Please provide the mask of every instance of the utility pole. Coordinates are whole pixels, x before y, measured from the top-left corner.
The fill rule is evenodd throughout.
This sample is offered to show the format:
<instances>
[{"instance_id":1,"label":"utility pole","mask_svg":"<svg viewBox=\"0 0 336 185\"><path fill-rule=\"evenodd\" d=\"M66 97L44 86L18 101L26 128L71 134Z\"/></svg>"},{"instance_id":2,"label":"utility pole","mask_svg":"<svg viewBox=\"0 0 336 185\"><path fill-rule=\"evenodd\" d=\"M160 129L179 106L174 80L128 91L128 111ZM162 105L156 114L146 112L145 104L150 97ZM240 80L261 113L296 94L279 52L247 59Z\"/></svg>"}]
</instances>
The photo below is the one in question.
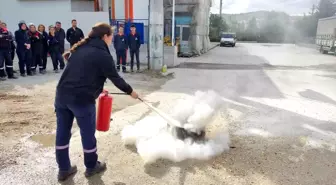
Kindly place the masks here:
<instances>
[{"instance_id":1,"label":"utility pole","mask_svg":"<svg viewBox=\"0 0 336 185\"><path fill-rule=\"evenodd\" d=\"M222 10L223 0L220 0L220 11L219 15L220 13L220 18L222 18Z\"/></svg>"},{"instance_id":2,"label":"utility pole","mask_svg":"<svg viewBox=\"0 0 336 185\"><path fill-rule=\"evenodd\" d=\"M161 70L163 66L163 58L164 48L163 43L164 21L164 17L163 0L149 0L149 36L148 40L149 44L149 51L150 65L149 65L151 70Z\"/></svg>"},{"instance_id":3,"label":"utility pole","mask_svg":"<svg viewBox=\"0 0 336 185\"><path fill-rule=\"evenodd\" d=\"M175 0L172 0L172 35L171 40L172 46L175 46Z\"/></svg>"}]
</instances>

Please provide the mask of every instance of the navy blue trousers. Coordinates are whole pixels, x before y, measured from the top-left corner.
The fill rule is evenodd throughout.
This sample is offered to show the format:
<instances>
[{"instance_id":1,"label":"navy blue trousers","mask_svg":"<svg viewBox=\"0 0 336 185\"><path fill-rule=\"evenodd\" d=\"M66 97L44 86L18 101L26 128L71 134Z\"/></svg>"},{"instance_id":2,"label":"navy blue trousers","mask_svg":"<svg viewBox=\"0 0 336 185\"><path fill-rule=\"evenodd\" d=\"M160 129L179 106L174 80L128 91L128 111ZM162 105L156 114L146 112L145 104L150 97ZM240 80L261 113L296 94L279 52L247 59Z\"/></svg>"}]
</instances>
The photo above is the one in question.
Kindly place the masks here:
<instances>
[{"instance_id":1,"label":"navy blue trousers","mask_svg":"<svg viewBox=\"0 0 336 185\"><path fill-rule=\"evenodd\" d=\"M98 157L97 153L95 133L96 127L96 109L95 104L78 105L74 104L63 104L56 100L55 105L57 120L56 143L56 160L59 166L59 170L64 171L69 170L71 166L69 155L69 144L71 136L71 129L73 124L74 118L76 118L80 131L82 142L83 149L84 153L84 163L86 167L91 169L95 167Z\"/></svg>"},{"instance_id":2,"label":"navy blue trousers","mask_svg":"<svg viewBox=\"0 0 336 185\"><path fill-rule=\"evenodd\" d=\"M20 73L23 74L28 73L26 74L31 74L31 50L21 49L22 50L18 49L16 51L18 56L19 62Z\"/></svg>"},{"instance_id":3,"label":"navy blue trousers","mask_svg":"<svg viewBox=\"0 0 336 185\"><path fill-rule=\"evenodd\" d=\"M117 65L117 70L120 70L120 61L122 65L122 70L125 71L126 71L126 54L127 56L126 50L119 50L121 51L116 51L116 55L117 57L116 61Z\"/></svg>"}]
</instances>

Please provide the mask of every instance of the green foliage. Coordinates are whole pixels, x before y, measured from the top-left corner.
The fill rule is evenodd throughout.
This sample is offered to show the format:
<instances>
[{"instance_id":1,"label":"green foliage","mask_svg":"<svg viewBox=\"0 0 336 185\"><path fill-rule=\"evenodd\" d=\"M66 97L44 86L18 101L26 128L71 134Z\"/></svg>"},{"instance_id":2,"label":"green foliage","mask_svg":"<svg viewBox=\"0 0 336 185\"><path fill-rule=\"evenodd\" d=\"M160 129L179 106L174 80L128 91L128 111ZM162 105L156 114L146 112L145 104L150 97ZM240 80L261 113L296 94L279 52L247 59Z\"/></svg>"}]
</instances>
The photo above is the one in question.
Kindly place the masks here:
<instances>
[{"instance_id":1,"label":"green foliage","mask_svg":"<svg viewBox=\"0 0 336 185\"><path fill-rule=\"evenodd\" d=\"M219 15L213 14L211 14L210 17L210 23L209 36L211 41L215 42L220 40L220 33L224 31L227 31L228 26L227 25L223 18L222 19Z\"/></svg>"}]
</instances>

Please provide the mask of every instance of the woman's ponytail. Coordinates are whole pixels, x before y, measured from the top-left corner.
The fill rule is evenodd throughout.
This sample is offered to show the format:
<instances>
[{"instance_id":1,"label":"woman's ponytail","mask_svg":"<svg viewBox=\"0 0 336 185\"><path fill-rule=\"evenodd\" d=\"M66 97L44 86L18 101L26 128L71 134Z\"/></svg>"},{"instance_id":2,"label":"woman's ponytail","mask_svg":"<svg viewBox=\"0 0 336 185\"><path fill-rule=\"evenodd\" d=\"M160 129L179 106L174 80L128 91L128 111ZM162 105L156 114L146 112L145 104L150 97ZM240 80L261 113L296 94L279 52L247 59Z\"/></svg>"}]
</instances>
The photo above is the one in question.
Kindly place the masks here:
<instances>
[{"instance_id":1,"label":"woman's ponytail","mask_svg":"<svg viewBox=\"0 0 336 185\"><path fill-rule=\"evenodd\" d=\"M86 44L89 40L89 37L87 37L83 39L72 46L70 50L64 53L63 56L66 60L68 60L71 54L75 52L77 48L81 46Z\"/></svg>"}]
</instances>

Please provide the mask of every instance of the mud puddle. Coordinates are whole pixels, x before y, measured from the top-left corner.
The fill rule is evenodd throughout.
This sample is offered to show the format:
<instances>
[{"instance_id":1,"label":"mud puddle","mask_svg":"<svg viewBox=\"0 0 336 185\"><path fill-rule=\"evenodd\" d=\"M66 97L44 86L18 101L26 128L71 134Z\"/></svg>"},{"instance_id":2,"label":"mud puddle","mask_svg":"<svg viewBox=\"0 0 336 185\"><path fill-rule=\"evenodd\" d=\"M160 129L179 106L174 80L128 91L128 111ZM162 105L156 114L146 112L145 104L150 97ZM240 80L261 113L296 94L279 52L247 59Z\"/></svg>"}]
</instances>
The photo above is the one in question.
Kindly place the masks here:
<instances>
[{"instance_id":1,"label":"mud puddle","mask_svg":"<svg viewBox=\"0 0 336 185\"><path fill-rule=\"evenodd\" d=\"M40 145L44 148L50 147L54 147L55 146L55 142L56 136L55 134L36 134L38 135L34 135L30 137L31 140L37 143L42 144Z\"/></svg>"}]
</instances>

